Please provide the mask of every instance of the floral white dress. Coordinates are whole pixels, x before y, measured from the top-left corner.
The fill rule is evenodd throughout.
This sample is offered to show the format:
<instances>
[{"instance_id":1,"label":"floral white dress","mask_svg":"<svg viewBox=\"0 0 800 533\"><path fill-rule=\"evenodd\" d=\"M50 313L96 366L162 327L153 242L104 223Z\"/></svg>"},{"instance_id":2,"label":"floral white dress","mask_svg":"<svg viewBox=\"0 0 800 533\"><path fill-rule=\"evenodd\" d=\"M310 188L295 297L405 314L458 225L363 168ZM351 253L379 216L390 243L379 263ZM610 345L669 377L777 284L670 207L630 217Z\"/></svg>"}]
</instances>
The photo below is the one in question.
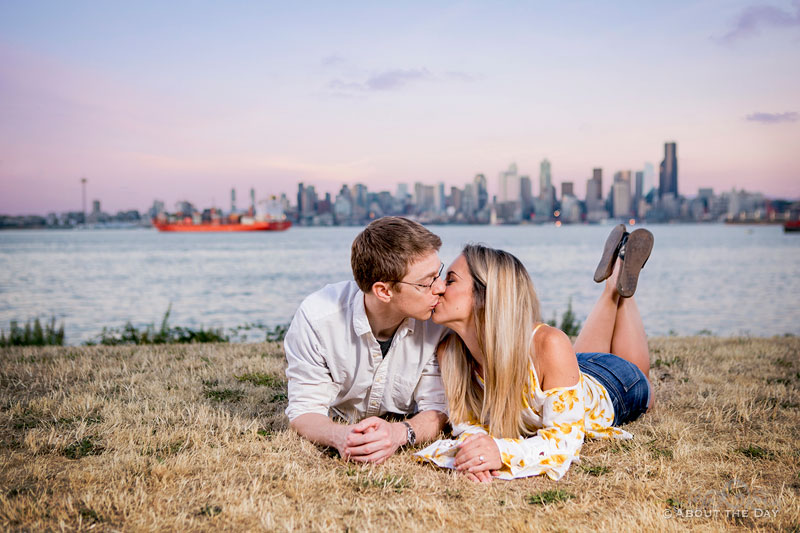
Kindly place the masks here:
<instances>
[{"instance_id":1,"label":"floral white dress","mask_svg":"<svg viewBox=\"0 0 800 533\"><path fill-rule=\"evenodd\" d=\"M579 454L585 437L629 439L633 436L628 432L612 425L614 420L614 408L605 388L592 376L581 372L578 383L570 387L559 387L543 391L532 363L527 383L521 399L523 406L523 420L526 426L536 433L526 438L494 438L500 452L502 463L498 478L506 480L543 474L557 481L566 473L573 462L579 462ZM443 468L455 468L455 457L459 446L469 435L488 434L488 427L473 420L469 423L458 424L453 427L453 435L458 438L439 440L414 454L420 461L429 461Z\"/></svg>"}]
</instances>

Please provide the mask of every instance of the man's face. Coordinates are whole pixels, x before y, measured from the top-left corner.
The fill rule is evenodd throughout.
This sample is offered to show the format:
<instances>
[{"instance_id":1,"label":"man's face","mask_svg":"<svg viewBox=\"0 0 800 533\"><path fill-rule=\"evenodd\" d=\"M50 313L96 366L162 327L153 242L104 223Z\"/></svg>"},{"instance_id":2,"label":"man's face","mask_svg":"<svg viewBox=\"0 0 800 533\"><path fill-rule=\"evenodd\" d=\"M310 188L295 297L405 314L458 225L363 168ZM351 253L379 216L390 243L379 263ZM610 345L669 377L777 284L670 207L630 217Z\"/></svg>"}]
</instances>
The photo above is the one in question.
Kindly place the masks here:
<instances>
[{"instance_id":1,"label":"man's face","mask_svg":"<svg viewBox=\"0 0 800 533\"><path fill-rule=\"evenodd\" d=\"M406 275L401 279L402 283L395 284L392 300L398 311L406 316L421 320L426 320L430 318L433 310L437 304L440 296L444 291L444 281L440 275L442 264L436 252L432 252L409 265Z\"/></svg>"}]
</instances>

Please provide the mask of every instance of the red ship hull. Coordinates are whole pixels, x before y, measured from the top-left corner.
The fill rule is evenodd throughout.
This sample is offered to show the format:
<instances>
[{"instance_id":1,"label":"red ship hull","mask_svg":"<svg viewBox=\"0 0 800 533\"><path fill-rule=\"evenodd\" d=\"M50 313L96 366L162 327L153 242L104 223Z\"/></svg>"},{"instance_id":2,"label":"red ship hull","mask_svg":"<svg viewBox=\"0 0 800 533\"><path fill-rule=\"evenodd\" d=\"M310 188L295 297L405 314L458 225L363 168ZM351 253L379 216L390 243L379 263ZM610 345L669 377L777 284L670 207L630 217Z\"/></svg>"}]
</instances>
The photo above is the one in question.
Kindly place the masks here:
<instances>
[{"instance_id":1,"label":"red ship hull","mask_svg":"<svg viewBox=\"0 0 800 533\"><path fill-rule=\"evenodd\" d=\"M283 231L292 226L291 221L285 220L283 221L256 221L250 224L230 223L203 223L199 224L185 223L168 223L154 222L154 226L160 231L165 232L230 232L253 231Z\"/></svg>"},{"instance_id":2,"label":"red ship hull","mask_svg":"<svg viewBox=\"0 0 800 533\"><path fill-rule=\"evenodd\" d=\"M794 221L789 221L785 222L783 226L784 232L800 232L800 220L792 220Z\"/></svg>"}]
</instances>

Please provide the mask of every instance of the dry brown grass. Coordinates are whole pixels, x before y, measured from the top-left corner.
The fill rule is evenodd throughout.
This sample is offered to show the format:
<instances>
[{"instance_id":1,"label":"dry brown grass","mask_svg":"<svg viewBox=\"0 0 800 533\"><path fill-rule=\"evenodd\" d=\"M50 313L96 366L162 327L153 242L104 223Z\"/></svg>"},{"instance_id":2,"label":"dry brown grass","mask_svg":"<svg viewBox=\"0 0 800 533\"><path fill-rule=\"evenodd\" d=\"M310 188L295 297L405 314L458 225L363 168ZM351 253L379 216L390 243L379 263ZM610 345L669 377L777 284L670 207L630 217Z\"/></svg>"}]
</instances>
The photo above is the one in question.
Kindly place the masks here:
<instances>
[{"instance_id":1,"label":"dry brown grass","mask_svg":"<svg viewBox=\"0 0 800 533\"><path fill-rule=\"evenodd\" d=\"M19 348L0 350L0 528L12 530L215 530L408 531L475 530L500 531L583 530L664 531L691 529L702 531L739 530L800 531L800 356L800 338L757 339L696 337L652 339L653 379L658 403L654 411L627 427L636 437L630 442L590 441L583 447L583 462L559 482L535 478L477 486L454 474L415 462L406 450L379 466L362 466L343 462L327 451L304 441L286 429L283 349L277 344L116 347ZM697 509L707 516L690 516Z\"/></svg>"}]
</instances>

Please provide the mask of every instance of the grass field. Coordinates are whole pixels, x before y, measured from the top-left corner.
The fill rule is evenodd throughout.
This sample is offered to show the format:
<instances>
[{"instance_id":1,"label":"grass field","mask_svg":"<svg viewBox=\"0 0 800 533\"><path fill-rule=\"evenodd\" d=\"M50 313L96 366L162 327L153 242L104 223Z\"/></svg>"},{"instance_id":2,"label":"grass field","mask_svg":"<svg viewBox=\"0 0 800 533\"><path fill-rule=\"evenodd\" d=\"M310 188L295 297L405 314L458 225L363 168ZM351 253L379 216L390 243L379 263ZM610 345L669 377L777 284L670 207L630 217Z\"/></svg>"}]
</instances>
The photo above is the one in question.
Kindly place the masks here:
<instances>
[{"instance_id":1,"label":"grass field","mask_svg":"<svg viewBox=\"0 0 800 533\"><path fill-rule=\"evenodd\" d=\"M654 410L626 428L636 436L632 441L587 441L581 459L559 483L541 477L476 486L456 474L417 463L406 449L379 467L342 462L335 454L304 441L289 430L283 412L286 402L283 353L279 343L108 347L10 348L0 350L0 529L9 530L309 531L467 531L610 530L620 531L727 530L800 531L800 339L792 337L771 339L695 337L651 339L652 376L657 404Z\"/></svg>"}]
</instances>

